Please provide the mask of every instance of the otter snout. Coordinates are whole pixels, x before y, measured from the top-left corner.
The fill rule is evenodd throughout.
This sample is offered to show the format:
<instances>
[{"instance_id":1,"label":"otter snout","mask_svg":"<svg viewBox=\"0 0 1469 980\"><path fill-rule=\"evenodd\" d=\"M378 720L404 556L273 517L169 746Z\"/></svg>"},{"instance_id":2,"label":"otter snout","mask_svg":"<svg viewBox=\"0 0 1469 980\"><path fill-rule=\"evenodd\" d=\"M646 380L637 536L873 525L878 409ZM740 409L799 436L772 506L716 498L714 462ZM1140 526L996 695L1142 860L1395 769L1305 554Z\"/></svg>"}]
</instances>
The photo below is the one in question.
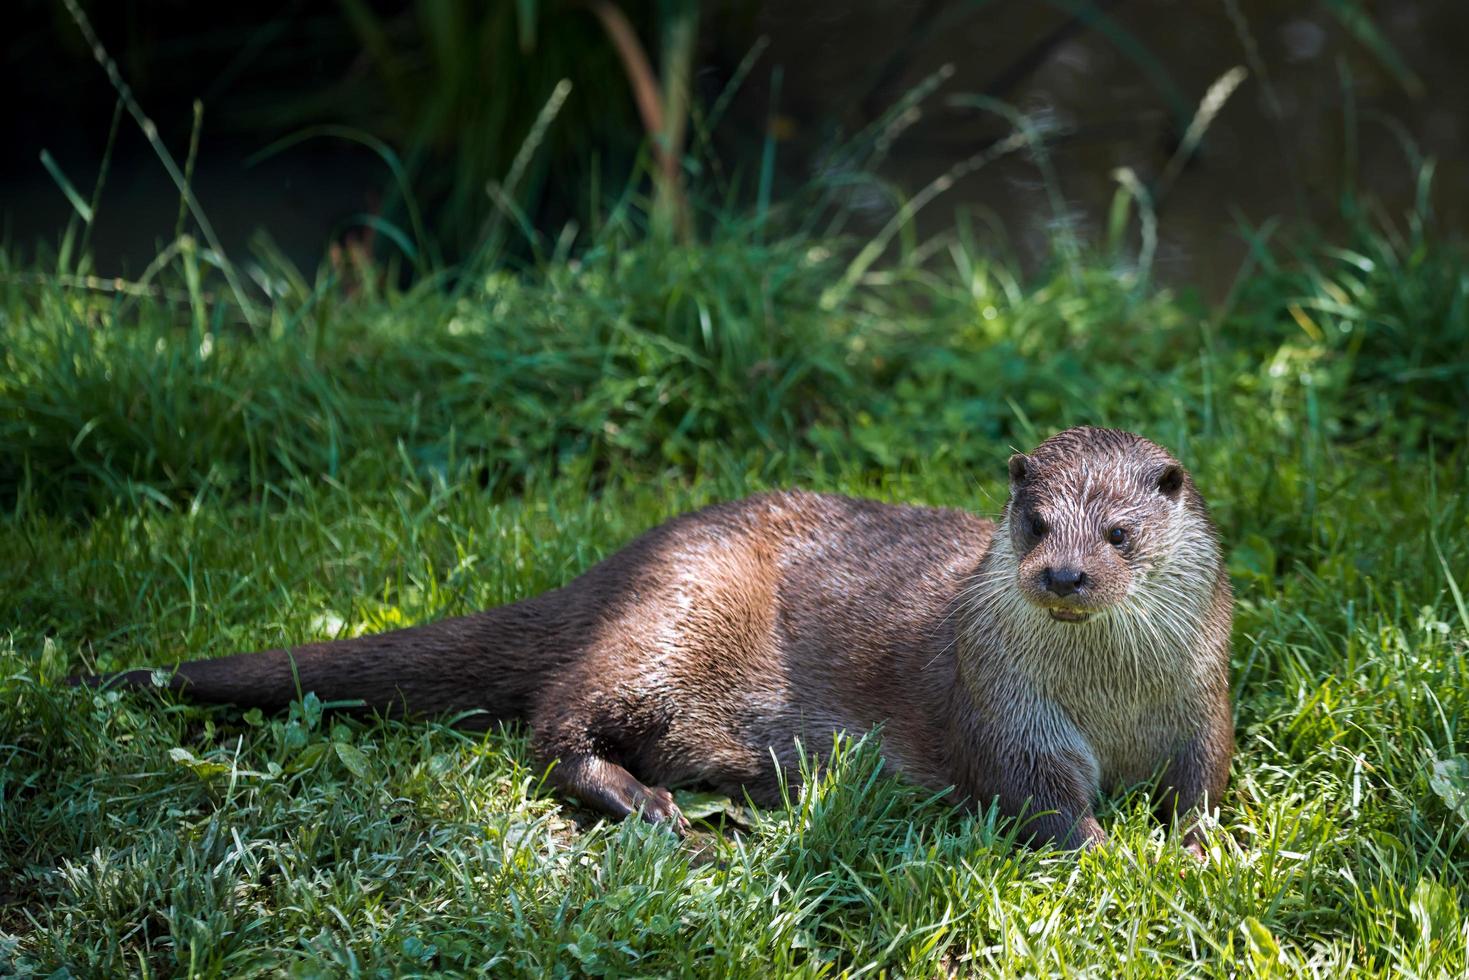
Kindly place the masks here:
<instances>
[{"instance_id":1,"label":"otter snout","mask_svg":"<svg viewBox=\"0 0 1469 980\"><path fill-rule=\"evenodd\" d=\"M1087 582L1087 577L1084 571L1075 567L1052 567L1048 566L1043 569L1041 577L1044 587L1050 592L1059 597L1064 597L1078 592Z\"/></svg>"}]
</instances>

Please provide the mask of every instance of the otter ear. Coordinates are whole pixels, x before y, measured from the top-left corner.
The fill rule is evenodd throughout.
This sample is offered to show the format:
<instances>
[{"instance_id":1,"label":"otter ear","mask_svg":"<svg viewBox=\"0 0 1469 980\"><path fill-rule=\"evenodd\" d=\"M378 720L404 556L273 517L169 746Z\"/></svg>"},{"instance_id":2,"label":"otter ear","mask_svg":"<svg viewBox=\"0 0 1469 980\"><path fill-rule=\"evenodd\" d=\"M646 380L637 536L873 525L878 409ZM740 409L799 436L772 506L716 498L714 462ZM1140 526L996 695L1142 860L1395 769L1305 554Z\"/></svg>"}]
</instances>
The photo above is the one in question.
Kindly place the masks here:
<instances>
[{"instance_id":1,"label":"otter ear","mask_svg":"<svg viewBox=\"0 0 1469 980\"><path fill-rule=\"evenodd\" d=\"M1161 471L1157 479L1157 487L1160 493L1170 499L1177 499L1182 489L1184 478L1182 468L1175 464L1170 464Z\"/></svg>"},{"instance_id":2,"label":"otter ear","mask_svg":"<svg viewBox=\"0 0 1469 980\"><path fill-rule=\"evenodd\" d=\"M1011 485L1017 485L1023 482L1026 478L1031 462L1030 458L1022 453L1016 453L1009 458L1008 467Z\"/></svg>"}]
</instances>

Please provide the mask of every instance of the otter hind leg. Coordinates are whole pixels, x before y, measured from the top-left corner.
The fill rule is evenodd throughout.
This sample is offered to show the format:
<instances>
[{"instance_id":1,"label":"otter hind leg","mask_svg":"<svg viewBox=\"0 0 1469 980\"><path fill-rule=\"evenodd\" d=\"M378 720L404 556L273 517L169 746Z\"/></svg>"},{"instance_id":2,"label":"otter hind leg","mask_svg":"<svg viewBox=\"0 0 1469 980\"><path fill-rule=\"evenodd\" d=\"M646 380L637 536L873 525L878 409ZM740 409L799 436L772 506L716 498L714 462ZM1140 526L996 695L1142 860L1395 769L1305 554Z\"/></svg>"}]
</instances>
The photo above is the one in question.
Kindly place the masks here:
<instances>
[{"instance_id":1,"label":"otter hind leg","mask_svg":"<svg viewBox=\"0 0 1469 980\"><path fill-rule=\"evenodd\" d=\"M620 765L593 753L562 757L551 770L551 781L564 793L579 800L588 807L619 819L638 812L646 822L666 824L682 837L689 829L689 823L677 806L668 788L646 786Z\"/></svg>"}]
</instances>

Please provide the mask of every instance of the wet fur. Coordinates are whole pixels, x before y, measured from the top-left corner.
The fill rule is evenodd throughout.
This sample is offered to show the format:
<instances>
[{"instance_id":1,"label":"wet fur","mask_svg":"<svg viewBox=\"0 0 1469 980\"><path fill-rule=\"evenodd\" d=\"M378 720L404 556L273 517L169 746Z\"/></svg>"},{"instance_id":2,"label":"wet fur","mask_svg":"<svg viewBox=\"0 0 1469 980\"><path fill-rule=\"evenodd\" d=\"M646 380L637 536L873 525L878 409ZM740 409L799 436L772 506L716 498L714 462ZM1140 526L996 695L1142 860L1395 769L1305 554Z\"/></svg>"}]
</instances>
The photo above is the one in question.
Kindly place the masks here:
<instances>
[{"instance_id":1,"label":"wet fur","mask_svg":"<svg viewBox=\"0 0 1469 980\"><path fill-rule=\"evenodd\" d=\"M1213 529L1194 485L1164 450L1136 436L1107 429L1065 431L1012 463L1012 492L999 525L961 511L896 505L797 491L766 494L685 514L651 530L561 589L489 611L380 635L180 664L170 683L193 699L280 708L306 690L326 700L360 699L373 711L427 715L475 710L471 724L526 718L537 755L563 791L604 812L684 823L665 786L698 782L769 805L778 801L778 769L797 764L797 740L819 751L837 731L862 733L880 724L888 766L924 787L957 787L957 798L1030 815L1033 837L1074 846L1103 838L1091 807L1097 792L1160 774L1160 813L1184 819L1221 796L1233 747L1226 668L1231 602ZM1093 575L1078 594L1058 601L1036 576L1059 560L1083 562ZM1130 554L1097 543L1117 520L1137 528ZM1057 622L1043 605L1094 611L1086 622ZM1026 529L1037 510L1048 514L1048 531L1038 539ZM151 670L119 675L127 683L147 684ZM1182 480L1160 490L1159 474L1177 471Z\"/></svg>"}]
</instances>

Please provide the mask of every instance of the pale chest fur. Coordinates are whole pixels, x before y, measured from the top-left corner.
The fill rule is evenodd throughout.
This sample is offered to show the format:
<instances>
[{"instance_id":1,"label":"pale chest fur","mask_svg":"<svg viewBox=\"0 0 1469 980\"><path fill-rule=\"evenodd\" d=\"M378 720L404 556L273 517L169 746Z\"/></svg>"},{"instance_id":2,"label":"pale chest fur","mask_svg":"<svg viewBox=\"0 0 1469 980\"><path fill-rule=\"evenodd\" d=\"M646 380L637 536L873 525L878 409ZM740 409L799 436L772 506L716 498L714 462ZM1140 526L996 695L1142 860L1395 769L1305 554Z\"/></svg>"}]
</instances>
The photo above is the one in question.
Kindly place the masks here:
<instances>
[{"instance_id":1,"label":"pale chest fur","mask_svg":"<svg viewBox=\"0 0 1469 980\"><path fill-rule=\"evenodd\" d=\"M1075 730L1094 764L1097 788L1105 790L1138 783L1151 777L1197 731L1199 714L1183 703L1178 691L1151 691L1141 694L1101 685L1086 691L1069 691L1051 699L1054 708Z\"/></svg>"},{"instance_id":2,"label":"pale chest fur","mask_svg":"<svg viewBox=\"0 0 1469 980\"><path fill-rule=\"evenodd\" d=\"M1107 790L1148 780L1200 729L1208 679L1200 667L1196 637L1129 630L1104 617L1082 624L1057 623L1025 605L1008 609L1003 626L992 624L976 631L977 649L985 651L972 662L971 681L984 692L978 700L1004 719L1009 735L1038 753L1058 753L1087 762L1096 789Z\"/></svg>"}]
</instances>

